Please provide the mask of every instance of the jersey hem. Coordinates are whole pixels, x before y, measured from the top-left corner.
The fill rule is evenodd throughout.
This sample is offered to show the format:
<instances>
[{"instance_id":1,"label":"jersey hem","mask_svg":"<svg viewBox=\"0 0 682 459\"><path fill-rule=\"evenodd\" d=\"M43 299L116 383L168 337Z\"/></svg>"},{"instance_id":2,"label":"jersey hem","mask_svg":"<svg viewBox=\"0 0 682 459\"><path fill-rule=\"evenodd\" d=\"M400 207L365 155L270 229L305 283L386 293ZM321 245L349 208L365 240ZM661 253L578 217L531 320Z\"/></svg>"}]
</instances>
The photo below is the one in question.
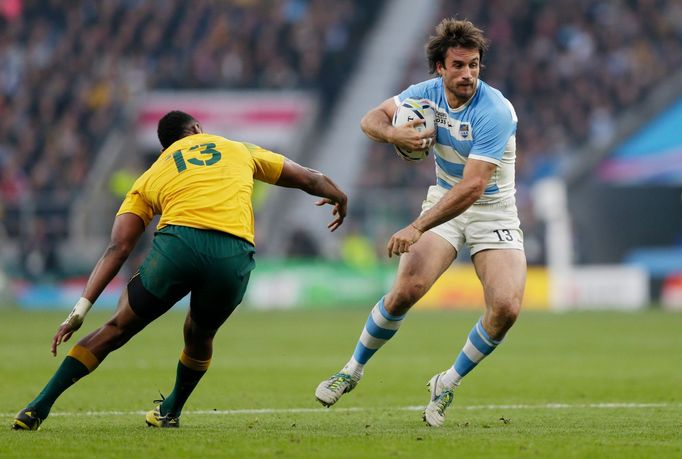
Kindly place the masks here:
<instances>
[{"instance_id":1,"label":"jersey hem","mask_svg":"<svg viewBox=\"0 0 682 459\"><path fill-rule=\"evenodd\" d=\"M246 242L255 247L255 242L241 235L236 234L227 230L213 227L209 227L201 226L185 223L180 223L166 222L162 224L164 225L159 224L155 230L158 231L171 226L175 226L184 227L207 231L217 231L242 240Z\"/></svg>"}]
</instances>

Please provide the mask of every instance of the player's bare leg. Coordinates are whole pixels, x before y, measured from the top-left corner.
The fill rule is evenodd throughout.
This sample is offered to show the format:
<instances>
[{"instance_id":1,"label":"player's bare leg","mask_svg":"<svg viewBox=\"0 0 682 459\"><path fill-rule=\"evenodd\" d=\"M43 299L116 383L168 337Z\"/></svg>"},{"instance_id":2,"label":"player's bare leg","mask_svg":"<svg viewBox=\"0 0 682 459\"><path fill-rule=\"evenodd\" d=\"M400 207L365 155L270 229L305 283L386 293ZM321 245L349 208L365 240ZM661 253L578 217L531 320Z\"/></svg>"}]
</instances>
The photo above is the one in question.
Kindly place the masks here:
<instances>
[{"instance_id":1,"label":"player's bare leg","mask_svg":"<svg viewBox=\"0 0 682 459\"><path fill-rule=\"evenodd\" d=\"M374 353L396 333L406 313L428 290L435 281L449 266L456 257L456 252L452 245L436 234L427 231L415 244L410 247L410 251L401 255L399 266L395 282L390 292L377 303L370 313L357 344L353 356L341 370L319 384L315 393L317 401L328 407L337 402L342 395L354 389L364 374L364 366Z\"/></svg>"},{"instance_id":2,"label":"player's bare leg","mask_svg":"<svg viewBox=\"0 0 682 459\"><path fill-rule=\"evenodd\" d=\"M184 340L185 344L177 366L176 379L174 388L168 397L157 401L159 404L152 410L146 413L145 420L148 426L167 428L176 428L180 426L180 416L183 407L192 392L208 369L212 357L213 345L213 339L218 330L208 330L204 329L194 322L188 312L183 329Z\"/></svg>"},{"instance_id":3,"label":"player's bare leg","mask_svg":"<svg viewBox=\"0 0 682 459\"><path fill-rule=\"evenodd\" d=\"M410 251L401 255L395 282L390 291L386 296L385 307L390 314L400 316L406 314L413 305L426 294L433 284L448 268L456 258L457 253L453 246L440 236L432 232L426 232L415 244L410 247Z\"/></svg>"},{"instance_id":4,"label":"player's bare leg","mask_svg":"<svg viewBox=\"0 0 682 459\"><path fill-rule=\"evenodd\" d=\"M37 430L42 422L48 415L56 399L67 389L80 379L94 371L108 354L122 346L131 338L145 327L151 321L135 315L128 302L127 290L124 290L119 300L118 307L112 318L103 325L80 340L69 352L55 374L37 397L18 413L11 427L17 430Z\"/></svg>"},{"instance_id":5,"label":"player's bare leg","mask_svg":"<svg viewBox=\"0 0 682 459\"><path fill-rule=\"evenodd\" d=\"M486 304L486 309L483 319L483 326L492 338L496 340L501 340L514 323L520 313L526 280L526 260L524 252L519 250L486 250L476 254L473 259L477 274L483 286Z\"/></svg>"},{"instance_id":6,"label":"player's bare leg","mask_svg":"<svg viewBox=\"0 0 682 459\"><path fill-rule=\"evenodd\" d=\"M132 309L129 303L127 289L124 289L121 295L117 309L113 317L103 325L80 340L77 344L89 350L97 359L101 363L110 353L126 344L129 340L147 326L151 321L150 319L139 317Z\"/></svg>"},{"instance_id":7,"label":"player's bare leg","mask_svg":"<svg viewBox=\"0 0 682 459\"><path fill-rule=\"evenodd\" d=\"M502 249L481 251L474 255L473 259L477 274L483 285L486 304L486 309L483 316L470 332L464 347L454 364L450 369L433 376L428 385L431 392L431 398L424 412L424 420L430 426L441 426L445 419L445 412L452 402L455 390L463 377L467 374L484 358L494 350L514 323L520 312L526 276L526 262L524 253L519 250Z\"/></svg>"}]
</instances>

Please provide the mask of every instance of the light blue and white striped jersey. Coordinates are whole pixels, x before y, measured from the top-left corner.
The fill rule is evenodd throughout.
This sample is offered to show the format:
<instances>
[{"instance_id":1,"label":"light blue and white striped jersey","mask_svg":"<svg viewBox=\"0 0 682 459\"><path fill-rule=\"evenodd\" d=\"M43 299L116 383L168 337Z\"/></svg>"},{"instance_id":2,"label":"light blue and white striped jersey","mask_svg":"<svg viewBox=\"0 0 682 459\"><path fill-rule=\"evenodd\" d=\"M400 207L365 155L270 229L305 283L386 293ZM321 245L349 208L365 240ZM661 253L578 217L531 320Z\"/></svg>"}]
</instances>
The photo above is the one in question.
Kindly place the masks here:
<instances>
[{"instance_id":1,"label":"light blue and white striped jersey","mask_svg":"<svg viewBox=\"0 0 682 459\"><path fill-rule=\"evenodd\" d=\"M427 99L436 113L436 143L433 150L436 164L436 179L439 186L450 189L462 179L464 167L469 158L490 162L498 166L488 184L484 193L475 204L491 204L503 201L515 195L515 171L517 118L513 106L499 91L479 80L475 94L466 104L456 109L451 109L447 102L441 77L438 77L412 85L393 98L398 106L405 98Z\"/></svg>"}]
</instances>

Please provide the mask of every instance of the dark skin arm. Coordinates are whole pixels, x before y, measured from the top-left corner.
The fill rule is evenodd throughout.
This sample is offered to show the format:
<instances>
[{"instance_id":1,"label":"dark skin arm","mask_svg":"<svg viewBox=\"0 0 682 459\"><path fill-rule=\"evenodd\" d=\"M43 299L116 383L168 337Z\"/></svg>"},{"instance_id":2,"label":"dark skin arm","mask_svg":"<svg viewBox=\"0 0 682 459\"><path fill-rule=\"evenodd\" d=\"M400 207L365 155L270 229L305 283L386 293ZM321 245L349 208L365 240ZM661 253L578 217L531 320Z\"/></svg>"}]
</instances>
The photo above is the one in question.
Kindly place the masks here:
<instances>
[{"instance_id":1,"label":"dark skin arm","mask_svg":"<svg viewBox=\"0 0 682 459\"><path fill-rule=\"evenodd\" d=\"M482 195L488 182L497 168L495 164L480 160L470 159L465 166L462 180L443 196L439 202L406 227L394 234L390 239L387 245L387 249L389 257L403 253L408 252L411 245L418 241L423 233L432 228L452 219L462 213L478 200Z\"/></svg>"},{"instance_id":2,"label":"dark skin arm","mask_svg":"<svg viewBox=\"0 0 682 459\"><path fill-rule=\"evenodd\" d=\"M116 217L112 228L110 243L91 272L82 296L92 303L96 301L104 289L115 276L132 251L140 237L144 233L145 227L143 220L137 215L130 213L125 213ZM53 338L51 348L52 354L56 355L57 346L63 342L68 341L74 332L80 328L81 323L72 324L67 321L59 326L59 328Z\"/></svg>"},{"instance_id":3,"label":"dark skin arm","mask_svg":"<svg viewBox=\"0 0 682 459\"><path fill-rule=\"evenodd\" d=\"M130 254L145 229L144 223L140 217L130 212L116 217L112 230L110 243L106 250L93 269L82 295L93 304L104 289L118 272ZM316 171L303 167L292 161L286 160L277 185L287 187L298 188L311 194L325 198L315 203L319 205L330 204L334 205L333 214L337 217L328 226L333 232L341 225L346 215L347 209L347 197L328 177ZM82 321L76 323L67 321L60 325L52 341L51 351L55 356L58 345L69 340L73 333L80 328Z\"/></svg>"},{"instance_id":4,"label":"dark skin arm","mask_svg":"<svg viewBox=\"0 0 682 459\"><path fill-rule=\"evenodd\" d=\"M347 197L330 178L319 172L302 166L286 158L279 180L274 184L284 187L301 189L309 194L323 198L315 203L319 206L326 204L334 205L332 213L336 218L326 226L333 232L342 224L347 212Z\"/></svg>"}]
</instances>

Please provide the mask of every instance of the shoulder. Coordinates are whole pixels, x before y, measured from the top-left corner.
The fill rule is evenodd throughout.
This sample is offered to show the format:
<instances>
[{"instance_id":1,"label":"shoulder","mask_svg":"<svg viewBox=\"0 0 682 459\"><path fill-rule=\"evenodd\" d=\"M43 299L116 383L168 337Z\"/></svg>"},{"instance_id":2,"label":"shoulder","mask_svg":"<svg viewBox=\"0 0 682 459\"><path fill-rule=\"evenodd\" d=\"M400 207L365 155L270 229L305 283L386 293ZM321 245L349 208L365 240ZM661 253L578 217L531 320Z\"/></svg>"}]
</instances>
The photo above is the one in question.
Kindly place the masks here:
<instances>
[{"instance_id":1,"label":"shoulder","mask_svg":"<svg viewBox=\"0 0 682 459\"><path fill-rule=\"evenodd\" d=\"M190 136L195 138L194 142L208 143L223 144L227 145L234 144L238 144L238 143L219 135L203 133L204 134L198 134L194 136Z\"/></svg>"},{"instance_id":2,"label":"shoulder","mask_svg":"<svg viewBox=\"0 0 682 459\"><path fill-rule=\"evenodd\" d=\"M441 90L442 86L442 79L439 77L435 77L428 80L423 81L419 83L414 84L413 86L419 87L425 90Z\"/></svg>"},{"instance_id":3,"label":"shoulder","mask_svg":"<svg viewBox=\"0 0 682 459\"><path fill-rule=\"evenodd\" d=\"M247 150L251 157L253 161L257 163L265 161L270 162L281 164L283 165L285 161L286 157L283 155L254 144L246 142L239 143Z\"/></svg>"},{"instance_id":4,"label":"shoulder","mask_svg":"<svg viewBox=\"0 0 682 459\"><path fill-rule=\"evenodd\" d=\"M435 95L442 92L442 81L440 77L434 78L417 83L411 85L397 96L400 101L410 97L413 98L424 98L433 99Z\"/></svg>"},{"instance_id":5,"label":"shoulder","mask_svg":"<svg viewBox=\"0 0 682 459\"><path fill-rule=\"evenodd\" d=\"M213 134L198 134L193 143L195 144L210 145L214 148L224 153L228 153L232 155L246 155L250 150L247 144L243 142L232 140L222 136Z\"/></svg>"},{"instance_id":6,"label":"shoulder","mask_svg":"<svg viewBox=\"0 0 682 459\"><path fill-rule=\"evenodd\" d=\"M514 108L510 101L497 89L480 80L479 93L476 102L476 108L482 112L486 118L494 120L498 122L516 123L517 120Z\"/></svg>"}]
</instances>

